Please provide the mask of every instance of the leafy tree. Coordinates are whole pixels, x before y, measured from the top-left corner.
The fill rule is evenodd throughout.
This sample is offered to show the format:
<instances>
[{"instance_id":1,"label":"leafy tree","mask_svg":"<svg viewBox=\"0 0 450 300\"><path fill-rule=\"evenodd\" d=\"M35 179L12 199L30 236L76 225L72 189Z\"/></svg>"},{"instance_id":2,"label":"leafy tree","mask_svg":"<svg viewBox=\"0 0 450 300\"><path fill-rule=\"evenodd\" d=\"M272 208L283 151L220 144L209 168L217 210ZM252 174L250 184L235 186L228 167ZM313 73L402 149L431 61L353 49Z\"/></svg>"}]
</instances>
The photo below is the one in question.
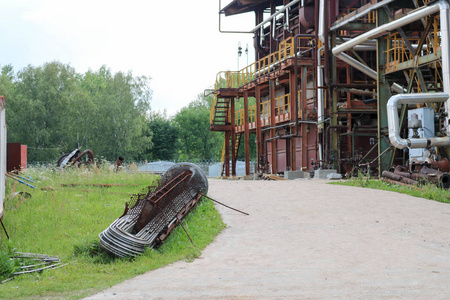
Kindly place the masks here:
<instances>
[{"instance_id":1,"label":"leafy tree","mask_svg":"<svg viewBox=\"0 0 450 300\"><path fill-rule=\"evenodd\" d=\"M13 97L14 96L15 88L14 84L15 80L15 76L13 68L11 65L6 65L1 68L0 81L0 94L6 98L4 99L8 99Z\"/></svg>"},{"instance_id":2,"label":"leafy tree","mask_svg":"<svg viewBox=\"0 0 450 300\"><path fill-rule=\"evenodd\" d=\"M67 146L69 133L69 118L67 118L67 109L76 102L75 96L77 87L77 82L75 70L69 66L58 62L45 63L43 67L38 67L28 66L18 73L18 79L15 85L15 93L13 98L8 100L7 116L8 128L8 141L19 142L38 149L59 148L64 151ZM29 160L44 160L58 155L58 151L29 151L28 156Z\"/></svg>"},{"instance_id":3,"label":"leafy tree","mask_svg":"<svg viewBox=\"0 0 450 300\"><path fill-rule=\"evenodd\" d=\"M210 106L212 101L212 97L204 97L200 94L197 99L189 104L188 106L181 109L176 115L174 119L178 126L179 130L180 151L179 149L180 159L192 160L193 158L202 160L215 159L220 158L221 150L223 145L223 141L218 134L209 130L210 116Z\"/></svg>"},{"instance_id":4,"label":"leafy tree","mask_svg":"<svg viewBox=\"0 0 450 300\"><path fill-rule=\"evenodd\" d=\"M28 66L19 72L16 78L11 66L4 66L0 75L0 93L7 97L8 142L18 142L28 145L28 161L54 161L63 152L69 152L76 148L90 148L97 156L102 156L113 161L120 155L131 161L151 146L151 137L145 116L150 109L151 91L149 85L150 78L144 77L133 77L132 72L111 74L110 70L104 66L95 72L90 70L84 74L79 74L71 67L58 62L51 62L39 67Z\"/></svg>"},{"instance_id":5,"label":"leafy tree","mask_svg":"<svg viewBox=\"0 0 450 300\"><path fill-rule=\"evenodd\" d=\"M145 159L153 161L158 160L172 160L176 158L177 152L177 148L178 128L171 119L168 118L165 110L163 113L157 112L150 112L148 120L148 128L152 133L152 137L153 147L147 151L145 155Z\"/></svg>"},{"instance_id":6,"label":"leafy tree","mask_svg":"<svg viewBox=\"0 0 450 300\"><path fill-rule=\"evenodd\" d=\"M126 74L119 72L114 75L111 74L110 70L103 66L96 72L88 71L84 76L82 80L82 85L88 96L92 100L95 110L91 112L94 116L89 124L89 128L91 144L95 146L94 151L110 160L114 160L119 156L123 156L127 159L133 159L150 147L151 147L151 137L147 130L145 115L150 108L151 91L149 87L149 78L145 77L134 78L131 72Z\"/></svg>"}]
</instances>

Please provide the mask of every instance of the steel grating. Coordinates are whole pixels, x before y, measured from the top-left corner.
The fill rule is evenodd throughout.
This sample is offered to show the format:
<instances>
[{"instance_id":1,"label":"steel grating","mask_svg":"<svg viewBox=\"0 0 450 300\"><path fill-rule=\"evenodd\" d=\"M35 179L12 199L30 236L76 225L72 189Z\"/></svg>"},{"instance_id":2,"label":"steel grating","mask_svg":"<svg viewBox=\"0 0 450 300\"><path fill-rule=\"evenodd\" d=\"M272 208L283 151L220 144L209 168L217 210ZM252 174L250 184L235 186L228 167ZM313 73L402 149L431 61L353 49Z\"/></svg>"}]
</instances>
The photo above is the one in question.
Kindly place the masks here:
<instances>
[{"instance_id":1,"label":"steel grating","mask_svg":"<svg viewBox=\"0 0 450 300\"><path fill-rule=\"evenodd\" d=\"M113 222L109 227L99 234L100 246L104 249L113 254L121 257L141 255L146 247L152 247L162 242L171 231L199 200L202 194L206 194L208 189L208 182L206 177L199 167L190 163L180 163L171 167L161 178L156 186L150 186L140 193L132 196L129 202L126 203L124 214Z\"/></svg>"}]
</instances>

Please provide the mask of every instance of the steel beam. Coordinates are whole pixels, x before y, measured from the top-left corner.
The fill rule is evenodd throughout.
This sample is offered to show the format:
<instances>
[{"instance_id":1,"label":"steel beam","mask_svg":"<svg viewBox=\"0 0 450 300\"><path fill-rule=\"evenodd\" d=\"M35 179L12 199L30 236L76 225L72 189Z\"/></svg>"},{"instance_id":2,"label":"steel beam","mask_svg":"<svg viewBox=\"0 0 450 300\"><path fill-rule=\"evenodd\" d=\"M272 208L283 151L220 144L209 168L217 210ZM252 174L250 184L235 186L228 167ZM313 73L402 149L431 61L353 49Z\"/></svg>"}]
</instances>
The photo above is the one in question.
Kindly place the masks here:
<instances>
[{"instance_id":1,"label":"steel beam","mask_svg":"<svg viewBox=\"0 0 450 300\"><path fill-rule=\"evenodd\" d=\"M249 151L250 153L249 140L250 135L249 132L249 128L248 107L248 90L244 90L244 129L245 145L244 150L245 148L245 173L246 175L250 175L250 164Z\"/></svg>"},{"instance_id":2,"label":"steel beam","mask_svg":"<svg viewBox=\"0 0 450 300\"><path fill-rule=\"evenodd\" d=\"M231 108L230 112L231 116L231 120L230 121L232 126L231 127L231 154L231 165L232 171L231 175L236 177L236 155L235 151L236 145L236 136L235 115L235 98L231 98L230 100Z\"/></svg>"},{"instance_id":3,"label":"steel beam","mask_svg":"<svg viewBox=\"0 0 450 300\"><path fill-rule=\"evenodd\" d=\"M274 80L270 80L269 82L270 98L270 126L271 124L272 128L270 131L270 138L274 138L276 134L276 129L274 128L276 123L275 112L275 84ZM273 139L275 140L271 140L271 150L272 154L271 161L272 168L271 173L273 174L277 174L277 162L276 158L277 143L277 139Z\"/></svg>"},{"instance_id":4,"label":"steel beam","mask_svg":"<svg viewBox=\"0 0 450 300\"><path fill-rule=\"evenodd\" d=\"M261 138L261 111L260 107L261 103L261 89L259 85L257 85L255 89L256 107L256 132L257 154L257 172L261 172L260 163L262 161L263 157L263 151L264 143Z\"/></svg>"},{"instance_id":5,"label":"steel beam","mask_svg":"<svg viewBox=\"0 0 450 300\"><path fill-rule=\"evenodd\" d=\"M377 40L377 91L378 131L378 154L383 153L390 145L383 136L387 136L388 130L387 103L391 95L389 85L385 77L385 66L387 62L387 58L386 54L387 48L387 40L383 37L379 37ZM379 177L383 171L388 169L391 161L392 153L393 152L389 151L384 155L379 157L378 161L379 165ZM384 9L378 9L377 18L377 26L380 26L389 22L388 15Z\"/></svg>"}]
</instances>

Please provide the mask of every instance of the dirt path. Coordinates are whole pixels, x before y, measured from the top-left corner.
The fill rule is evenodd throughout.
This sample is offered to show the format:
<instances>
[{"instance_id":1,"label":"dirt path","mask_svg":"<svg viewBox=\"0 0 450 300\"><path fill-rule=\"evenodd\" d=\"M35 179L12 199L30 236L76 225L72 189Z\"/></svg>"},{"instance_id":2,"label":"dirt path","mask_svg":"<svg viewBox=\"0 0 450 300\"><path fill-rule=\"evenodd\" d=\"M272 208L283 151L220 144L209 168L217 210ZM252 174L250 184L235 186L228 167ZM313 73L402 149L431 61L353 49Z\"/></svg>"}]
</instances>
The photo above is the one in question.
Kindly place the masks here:
<instances>
[{"instance_id":1,"label":"dirt path","mask_svg":"<svg viewBox=\"0 0 450 300\"><path fill-rule=\"evenodd\" d=\"M189 263L181 261L166 267L141 275L106 290L88 299L325 299L450 299L450 205L390 192L331 185L318 180L269 181L238 181L210 179L209 195L234 207L248 212L250 217L218 206L228 227L202 253L201 258Z\"/></svg>"}]
</instances>

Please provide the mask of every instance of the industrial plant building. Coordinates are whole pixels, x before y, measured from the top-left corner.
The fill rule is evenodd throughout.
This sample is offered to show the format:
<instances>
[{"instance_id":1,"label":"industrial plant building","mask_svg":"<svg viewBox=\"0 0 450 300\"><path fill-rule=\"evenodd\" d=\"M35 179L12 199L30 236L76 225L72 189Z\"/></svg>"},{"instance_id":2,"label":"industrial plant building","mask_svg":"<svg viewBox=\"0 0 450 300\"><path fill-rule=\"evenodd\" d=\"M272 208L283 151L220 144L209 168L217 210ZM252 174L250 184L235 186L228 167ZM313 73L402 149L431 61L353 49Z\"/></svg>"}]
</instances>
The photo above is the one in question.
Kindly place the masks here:
<instances>
[{"instance_id":1,"label":"industrial plant building","mask_svg":"<svg viewBox=\"0 0 450 300\"><path fill-rule=\"evenodd\" d=\"M214 99L211 109L210 130L224 132L223 176L234 176L238 148L245 147L246 174L250 174L250 143L256 143L257 173L283 174L288 171L332 170L347 176L360 172L377 175L397 165L407 166L412 173L417 166L430 166L448 173L448 151L450 143L449 108L450 69L449 52L449 5L448 1L406 0L269 0L234 0L220 8L219 17L224 18L244 13L255 20L254 28L242 28L243 32L252 34L256 61L236 71L218 71L214 89Z\"/></svg>"}]
</instances>

